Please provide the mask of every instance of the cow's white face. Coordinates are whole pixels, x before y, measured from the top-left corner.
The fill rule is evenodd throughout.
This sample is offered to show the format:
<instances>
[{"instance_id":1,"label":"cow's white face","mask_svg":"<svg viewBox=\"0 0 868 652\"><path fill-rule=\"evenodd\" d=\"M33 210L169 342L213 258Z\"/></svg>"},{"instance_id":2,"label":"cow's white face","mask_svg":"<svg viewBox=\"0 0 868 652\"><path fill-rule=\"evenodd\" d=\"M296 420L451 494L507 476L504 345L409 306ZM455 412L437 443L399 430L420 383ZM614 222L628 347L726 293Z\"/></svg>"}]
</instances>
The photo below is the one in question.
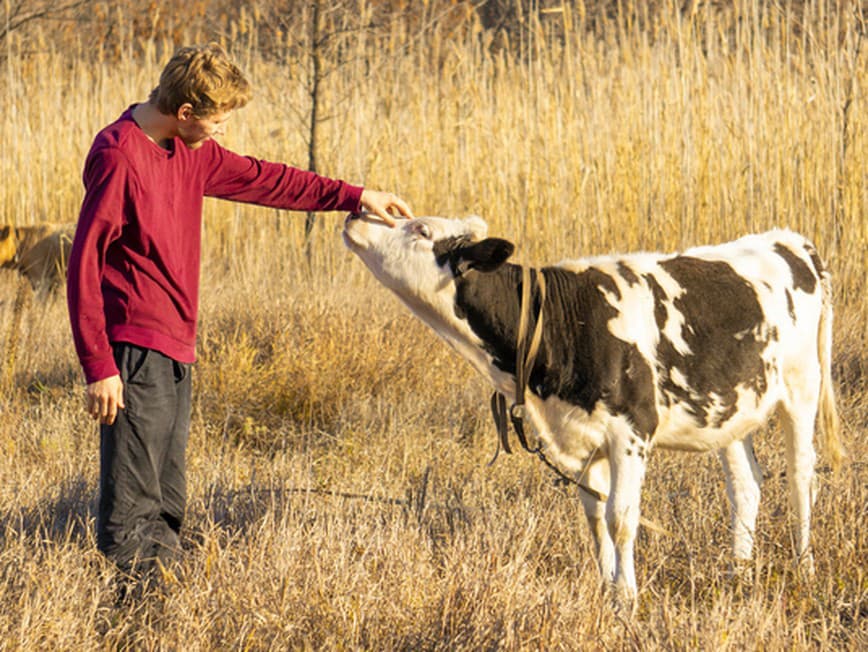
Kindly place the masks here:
<instances>
[{"instance_id":1,"label":"cow's white face","mask_svg":"<svg viewBox=\"0 0 868 652\"><path fill-rule=\"evenodd\" d=\"M458 287L469 280L499 270L514 251L514 244L502 239L486 237L487 225L481 218L474 216L462 219L430 217L399 221L392 229L379 220L361 215L350 215L346 220L343 238L348 248L358 255L380 282L389 289L419 318L483 374L489 376L497 386L511 387L511 378L493 366L493 358L458 307Z\"/></svg>"},{"instance_id":2,"label":"cow's white face","mask_svg":"<svg viewBox=\"0 0 868 652\"><path fill-rule=\"evenodd\" d=\"M443 248L445 243L463 242L468 244L482 240L486 236L487 226L482 218L474 216L463 219L450 219L439 217L424 217L408 220L398 220L396 227L390 227L380 220L361 214L351 214L346 220L343 235L344 242L351 251L358 255L380 282L406 301L421 300L429 304L453 279L453 272L447 261L438 258L437 250Z\"/></svg>"}]
</instances>

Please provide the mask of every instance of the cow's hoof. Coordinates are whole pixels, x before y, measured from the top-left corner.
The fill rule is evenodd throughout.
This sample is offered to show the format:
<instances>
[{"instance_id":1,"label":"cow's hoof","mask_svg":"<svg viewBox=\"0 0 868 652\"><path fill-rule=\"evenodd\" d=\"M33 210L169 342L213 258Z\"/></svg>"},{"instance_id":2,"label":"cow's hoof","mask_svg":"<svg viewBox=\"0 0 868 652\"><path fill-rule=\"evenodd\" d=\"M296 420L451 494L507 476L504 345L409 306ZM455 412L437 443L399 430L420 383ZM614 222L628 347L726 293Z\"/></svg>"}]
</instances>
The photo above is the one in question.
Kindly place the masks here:
<instances>
[{"instance_id":1,"label":"cow's hoof","mask_svg":"<svg viewBox=\"0 0 868 652\"><path fill-rule=\"evenodd\" d=\"M754 579L754 564L752 560L748 559L735 559L730 562L725 578L734 583L744 585L749 585L753 583Z\"/></svg>"},{"instance_id":2,"label":"cow's hoof","mask_svg":"<svg viewBox=\"0 0 868 652\"><path fill-rule=\"evenodd\" d=\"M627 619L632 619L635 615L637 604L636 591L630 587L618 586L612 586L613 609L618 616Z\"/></svg>"}]
</instances>

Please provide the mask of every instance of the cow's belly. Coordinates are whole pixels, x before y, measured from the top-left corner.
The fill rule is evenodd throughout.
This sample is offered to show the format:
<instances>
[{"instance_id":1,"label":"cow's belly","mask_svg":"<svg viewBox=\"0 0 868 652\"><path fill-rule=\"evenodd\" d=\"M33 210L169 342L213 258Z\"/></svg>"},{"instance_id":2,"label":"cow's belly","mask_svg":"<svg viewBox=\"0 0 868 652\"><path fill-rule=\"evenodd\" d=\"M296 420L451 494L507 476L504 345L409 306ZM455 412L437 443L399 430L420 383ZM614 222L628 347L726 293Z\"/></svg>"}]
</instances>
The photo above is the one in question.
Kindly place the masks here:
<instances>
[{"instance_id":1,"label":"cow's belly","mask_svg":"<svg viewBox=\"0 0 868 652\"><path fill-rule=\"evenodd\" d=\"M746 436L766 424L782 398L783 386L774 381L764 394L758 396L753 390L740 387L734 410L725 418L699 419L685 403L674 402L667 406L658 406L659 423L651 442L652 446L672 450L700 452L722 449ZM528 392L527 407L530 424L544 444L547 457L564 471L580 473L594 455L608 456L608 433L615 415L610 414L601 401L592 413L553 396L543 400Z\"/></svg>"},{"instance_id":2,"label":"cow's belly","mask_svg":"<svg viewBox=\"0 0 868 652\"><path fill-rule=\"evenodd\" d=\"M658 427L653 438L653 445L664 449L699 452L723 449L733 442L740 440L766 424L777 403L770 395L749 409L742 408L720 425L701 425L698 419L679 404L660 410L660 418Z\"/></svg>"}]
</instances>

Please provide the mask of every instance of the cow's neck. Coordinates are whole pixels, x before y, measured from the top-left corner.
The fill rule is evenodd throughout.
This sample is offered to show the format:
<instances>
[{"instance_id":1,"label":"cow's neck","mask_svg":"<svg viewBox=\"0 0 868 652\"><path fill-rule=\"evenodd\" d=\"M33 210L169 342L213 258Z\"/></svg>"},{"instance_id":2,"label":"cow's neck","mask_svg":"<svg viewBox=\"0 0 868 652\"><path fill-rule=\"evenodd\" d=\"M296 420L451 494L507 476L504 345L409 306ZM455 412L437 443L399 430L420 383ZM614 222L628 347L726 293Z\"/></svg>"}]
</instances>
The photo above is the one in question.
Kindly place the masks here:
<instances>
[{"instance_id":1,"label":"cow's neck","mask_svg":"<svg viewBox=\"0 0 868 652\"><path fill-rule=\"evenodd\" d=\"M618 314L607 302L598 288L612 282L609 278L593 269L575 273L556 268L545 268L547 291L543 309L545 325L541 344L534 368L530 375L529 389L542 399L553 395L591 413L630 356L631 346L613 336L608 329L608 321ZM470 273L456 279L455 312L482 342L495 368L512 376L516 370L516 340L521 309L521 266L506 265L491 273ZM536 289L529 317L528 332L532 331L538 310Z\"/></svg>"},{"instance_id":2,"label":"cow's neck","mask_svg":"<svg viewBox=\"0 0 868 652\"><path fill-rule=\"evenodd\" d=\"M455 314L459 319L465 321L482 343L483 348L493 359L493 364L501 371L514 375L516 369L516 341L521 308L521 266L508 264L491 273L481 273L472 271L456 279Z\"/></svg>"}]
</instances>

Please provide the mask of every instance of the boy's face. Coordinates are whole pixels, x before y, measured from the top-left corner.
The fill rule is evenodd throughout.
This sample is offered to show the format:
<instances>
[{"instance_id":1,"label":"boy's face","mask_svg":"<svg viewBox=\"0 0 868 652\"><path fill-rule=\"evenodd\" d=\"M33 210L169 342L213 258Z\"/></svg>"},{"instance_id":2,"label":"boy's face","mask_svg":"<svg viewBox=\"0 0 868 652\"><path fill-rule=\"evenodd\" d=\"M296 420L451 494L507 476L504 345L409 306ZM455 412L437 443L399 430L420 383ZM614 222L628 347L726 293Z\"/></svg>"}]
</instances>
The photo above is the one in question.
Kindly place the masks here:
<instances>
[{"instance_id":1,"label":"boy's face","mask_svg":"<svg viewBox=\"0 0 868 652\"><path fill-rule=\"evenodd\" d=\"M179 111L177 127L178 135L189 149L198 149L203 143L212 138L218 137L224 134L226 123L231 115L231 111L218 112L205 117L195 117L188 105L183 105Z\"/></svg>"}]
</instances>

